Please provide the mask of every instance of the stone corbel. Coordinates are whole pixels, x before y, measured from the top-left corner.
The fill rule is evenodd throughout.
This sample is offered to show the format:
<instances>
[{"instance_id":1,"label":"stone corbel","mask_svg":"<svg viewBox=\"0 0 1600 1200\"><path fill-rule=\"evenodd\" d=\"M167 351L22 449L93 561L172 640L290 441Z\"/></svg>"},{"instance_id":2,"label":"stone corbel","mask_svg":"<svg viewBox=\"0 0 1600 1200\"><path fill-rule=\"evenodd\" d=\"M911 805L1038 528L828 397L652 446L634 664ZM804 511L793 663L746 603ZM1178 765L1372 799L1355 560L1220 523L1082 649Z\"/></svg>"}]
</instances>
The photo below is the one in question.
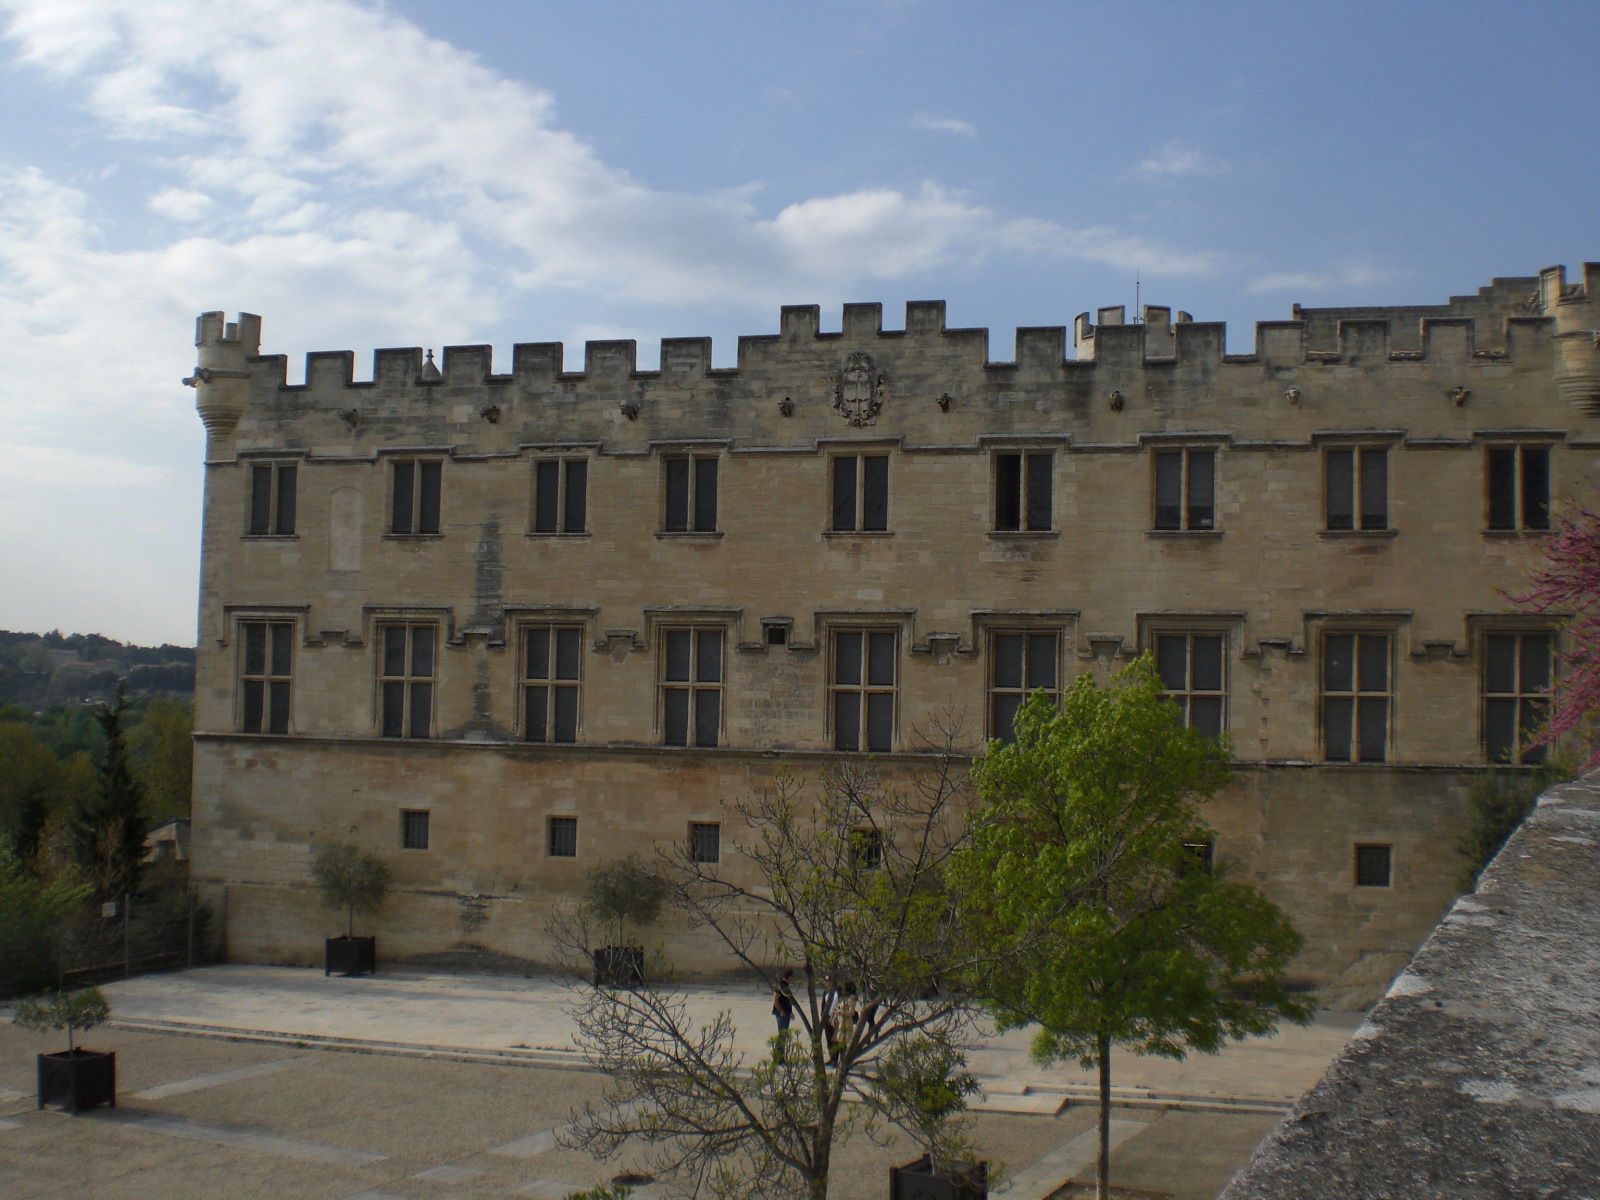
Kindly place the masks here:
<instances>
[{"instance_id":1,"label":"stone corbel","mask_svg":"<svg viewBox=\"0 0 1600 1200\"><path fill-rule=\"evenodd\" d=\"M593 643L594 651L603 653L608 651L614 654L621 654L627 651L643 651L644 643L637 629L621 628L623 629L606 629Z\"/></svg>"}]
</instances>

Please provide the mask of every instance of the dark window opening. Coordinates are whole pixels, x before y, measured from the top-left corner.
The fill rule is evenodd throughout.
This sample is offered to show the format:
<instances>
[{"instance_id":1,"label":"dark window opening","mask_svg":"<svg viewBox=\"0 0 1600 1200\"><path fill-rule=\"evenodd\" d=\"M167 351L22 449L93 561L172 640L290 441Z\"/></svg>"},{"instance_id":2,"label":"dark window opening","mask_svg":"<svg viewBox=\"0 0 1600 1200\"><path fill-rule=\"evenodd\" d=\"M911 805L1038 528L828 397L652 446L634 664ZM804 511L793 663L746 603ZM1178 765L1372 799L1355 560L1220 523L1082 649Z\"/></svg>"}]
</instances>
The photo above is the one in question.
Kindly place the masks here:
<instances>
[{"instance_id":1,"label":"dark window opening","mask_svg":"<svg viewBox=\"0 0 1600 1200\"><path fill-rule=\"evenodd\" d=\"M1154 638L1158 672L1168 694L1180 707L1186 725L1210 737L1219 737L1225 728L1226 692L1224 670L1224 637L1220 634L1197 634L1159 634Z\"/></svg>"},{"instance_id":2,"label":"dark window opening","mask_svg":"<svg viewBox=\"0 0 1600 1200\"><path fill-rule=\"evenodd\" d=\"M1014 723L1017 713L1028 696L1039 689L1055 695L1058 690L1058 649L1059 635L1055 632L1016 632L994 632L991 642L990 736L1008 743L1015 741Z\"/></svg>"},{"instance_id":3,"label":"dark window opening","mask_svg":"<svg viewBox=\"0 0 1600 1200\"><path fill-rule=\"evenodd\" d=\"M663 739L666 745L712 747L719 745L723 673L723 630L719 628L663 629L661 671Z\"/></svg>"},{"instance_id":4,"label":"dark window opening","mask_svg":"<svg viewBox=\"0 0 1600 1200\"><path fill-rule=\"evenodd\" d=\"M251 469L251 493L247 532L253 535L291 535L295 533L296 507L297 467L291 463L253 465Z\"/></svg>"},{"instance_id":5,"label":"dark window opening","mask_svg":"<svg viewBox=\"0 0 1600 1200\"><path fill-rule=\"evenodd\" d=\"M1391 887L1392 847L1387 844L1357 844L1354 849L1354 879L1356 887Z\"/></svg>"},{"instance_id":6,"label":"dark window opening","mask_svg":"<svg viewBox=\"0 0 1600 1200\"><path fill-rule=\"evenodd\" d=\"M882 829L867 827L850 830L850 847L852 864L862 869L876 869L882 865L884 857L884 837Z\"/></svg>"},{"instance_id":7,"label":"dark window opening","mask_svg":"<svg viewBox=\"0 0 1600 1200\"><path fill-rule=\"evenodd\" d=\"M836 531L887 531L889 459L887 455L843 455L832 459L833 481L832 529Z\"/></svg>"},{"instance_id":8,"label":"dark window opening","mask_svg":"<svg viewBox=\"0 0 1600 1200\"><path fill-rule=\"evenodd\" d=\"M426 810L402 810L401 815L401 845L403 849L420 850L429 850L430 826L430 813Z\"/></svg>"},{"instance_id":9,"label":"dark window opening","mask_svg":"<svg viewBox=\"0 0 1600 1200\"><path fill-rule=\"evenodd\" d=\"M386 737L427 738L431 732L434 665L435 626L431 624L395 624L380 627L381 657L379 672L382 735Z\"/></svg>"},{"instance_id":10,"label":"dark window opening","mask_svg":"<svg viewBox=\"0 0 1600 1200\"><path fill-rule=\"evenodd\" d=\"M1498 531L1550 529L1550 454L1548 446L1493 446L1487 451L1488 529Z\"/></svg>"},{"instance_id":11,"label":"dark window opening","mask_svg":"<svg viewBox=\"0 0 1600 1200\"><path fill-rule=\"evenodd\" d=\"M535 493L533 531L537 533L583 533L586 528L586 493L587 461L582 459L551 459L538 461L535 466Z\"/></svg>"},{"instance_id":12,"label":"dark window opening","mask_svg":"<svg viewBox=\"0 0 1600 1200\"><path fill-rule=\"evenodd\" d=\"M548 821L548 857L575 858L577 853L577 817L550 817Z\"/></svg>"},{"instance_id":13,"label":"dark window opening","mask_svg":"<svg viewBox=\"0 0 1600 1200\"><path fill-rule=\"evenodd\" d=\"M286 622L248 621L241 623L242 657L240 676L242 699L241 730L252 733L287 734L289 730L293 624Z\"/></svg>"},{"instance_id":14,"label":"dark window opening","mask_svg":"<svg viewBox=\"0 0 1600 1200\"><path fill-rule=\"evenodd\" d=\"M1211 448L1193 448L1180 450L1158 451L1155 455L1155 528L1159 530L1207 531L1215 528L1215 491L1216 451Z\"/></svg>"},{"instance_id":15,"label":"dark window opening","mask_svg":"<svg viewBox=\"0 0 1600 1200\"><path fill-rule=\"evenodd\" d=\"M1383 762L1386 758L1391 700L1390 667L1390 637L1386 634L1330 634L1324 638L1322 686L1324 757L1327 761Z\"/></svg>"},{"instance_id":16,"label":"dark window opening","mask_svg":"<svg viewBox=\"0 0 1600 1200\"><path fill-rule=\"evenodd\" d=\"M1388 528L1387 497L1387 448L1367 446L1331 449L1325 455L1326 485L1326 528L1333 531L1383 530Z\"/></svg>"},{"instance_id":17,"label":"dark window opening","mask_svg":"<svg viewBox=\"0 0 1600 1200\"><path fill-rule=\"evenodd\" d=\"M689 845L691 862L705 864L717 864L720 860L720 824L714 823L691 822L689 829Z\"/></svg>"},{"instance_id":18,"label":"dark window opening","mask_svg":"<svg viewBox=\"0 0 1600 1200\"><path fill-rule=\"evenodd\" d=\"M392 463L391 532L395 534L437 534L440 530L440 505L442 466L441 461L398 459Z\"/></svg>"},{"instance_id":19,"label":"dark window opening","mask_svg":"<svg viewBox=\"0 0 1600 1200\"><path fill-rule=\"evenodd\" d=\"M995 530L1000 531L1047 531L1053 527L1053 454L1045 453L1004 453L995 455Z\"/></svg>"},{"instance_id":20,"label":"dark window opening","mask_svg":"<svg viewBox=\"0 0 1600 1200\"><path fill-rule=\"evenodd\" d=\"M897 635L894 631L869 630L840 630L833 634L833 690L834 748L838 750L886 752L892 749L895 711Z\"/></svg>"},{"instance_id":21,"label":"dark window opening","mask_svg":"<svg viewBox=\"0 0 1600 1200\"><path fill-rule=\"evenodd\" d=\"M1552 680L1553 636L1547 633L1486 634L1483 645L1482 692L1482 734L1487 756L1492 762L1538 764L1548 761L1548 746L1532 744L1544 728L1548 717L1549 695Z\"/></svg>"},{"instance_id":22,"label":"dark window opening","mask_svg":"<svg viewBox=\"0 0 1600 1200\"><path fill-rule=\"evenodd\" d=\"M577 741L582 630L575 626L530 626L524 633L523 675L524 737L527 741L571 743Z\"/></svg>"},{"instance_id":23,"label":"dark window opening","mask_svg":"<svg viewBox=\"0 0 1600 1200\"><path fill-rule=\"evenodd\" d=\"M717 528L717 485L718 459L710 457L672 456L665 459L666 502L664 527L667 532L715 532Z\"/></svg>"}]
</instances>

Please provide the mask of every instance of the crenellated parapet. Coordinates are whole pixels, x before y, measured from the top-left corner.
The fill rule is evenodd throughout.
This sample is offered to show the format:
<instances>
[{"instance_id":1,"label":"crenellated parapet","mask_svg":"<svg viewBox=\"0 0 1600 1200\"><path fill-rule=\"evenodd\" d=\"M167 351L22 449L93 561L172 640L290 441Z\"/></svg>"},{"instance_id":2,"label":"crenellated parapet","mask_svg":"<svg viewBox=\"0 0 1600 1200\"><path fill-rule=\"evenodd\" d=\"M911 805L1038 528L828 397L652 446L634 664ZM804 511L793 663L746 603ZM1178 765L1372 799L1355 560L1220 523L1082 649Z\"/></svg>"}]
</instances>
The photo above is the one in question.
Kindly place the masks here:
<instances>
[{"instance_id":1,"label":"crenellated parapet","mask_svg":"<svg viewBox=\"0 0 1600 1200\"><path fill-rule=\"evenodd\" d=\"M1600 415L1600 263L1584 263L1582 280L1568 285L1562 266L1549 267L1540 273L1538 296L1541 311L1555 321L1554 338L1557 356L1555 371L1558 389L1562 397L1588 415Z\"/></svg>"},{"instance_id":2,"label":"crenellated parapet","mask_svg":"<svg viewBox=\"0 0 1600 1200\"><path fill-rule=\"evenodd\" d=\"M1131 321L1121 306L1080 314L1069 329L1058 325L1016 329L1011 359L993 360L986 328L947 328L944 301L908 302L901 329L886 328L880 303L845 304L837 331L823 331L821 310L814 304L782 307L776 333L739 337L735 366L716 367L709 337L663 338L656 367L641 371L634 340L587 341L581 369L568 371L560 342L519 343L498 373L490 345L445 346L437 361L418 347L375 350L369 378L358 378L354 351L308 353L303 383L289 383L286 355L257 356L259 317L206 313L197 325L199 409L215 449L235 435L268 438L267 429L298 421L307 445L393 445L396 437L500 453L528 443L599 442L618 453L646 452L651 444L710 437L755 447L801 445L840 436L898 438L910 444L970 444L978 436L1063 434L1089 442L1127 442L1152 428L1186 429L1224 407L1241 436L1289 435L1280 406L1302 404L1306 429L1360 427L1395 405L1466 406L1469 397L1525 406L1551 396L1552 373L1562 397L1588 415L1600 414L1600 265L1587 264L1581 282L1568 284L1560 267L1529 277L1504 278L1438 306L1294 308L1291 319L1257 322L1250 352L1228 353L1226 326L1162 306L1147 306ZM1507 406L1505 425L1528 424ZM1459 436L1461 431L1438 427L1427 436Z\"/></svg>"}]
</instances>

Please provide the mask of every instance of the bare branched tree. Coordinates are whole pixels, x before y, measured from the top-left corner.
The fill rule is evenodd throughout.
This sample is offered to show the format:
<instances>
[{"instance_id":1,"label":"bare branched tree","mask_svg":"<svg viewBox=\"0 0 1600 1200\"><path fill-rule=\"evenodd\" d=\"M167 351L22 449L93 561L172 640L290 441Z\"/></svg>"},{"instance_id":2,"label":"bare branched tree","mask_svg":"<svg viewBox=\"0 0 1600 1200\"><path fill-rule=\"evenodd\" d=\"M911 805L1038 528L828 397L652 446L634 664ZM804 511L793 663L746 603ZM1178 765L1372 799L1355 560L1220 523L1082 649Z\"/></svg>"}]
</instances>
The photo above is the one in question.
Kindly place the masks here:
<instances>
[{"instance_id":1,"label":"bare branched tree","mask_svg":"<svg viewBox=\"0 0 1600 1200\"><path fill-rule=\"evenodd\" d=\"M671 905L728 951L730 958L775 991L786 988L794 999L795 1027L771 1039L767 1053L752 1062L736 1049L729 1014L696 1023L659 963L637 987L609 988L583 983L574 1012L581 1048L612 1081L602 1099L575 1113L563 1143L607 1158L635 1140L650 1147L649 1170L675 1177L696 1194L732 1199L790 1196L826 1200L834 1144L877 1114L896 1122L905 1105L867 1103L881 1096L879 1064L891 1047L922 1041L957 1051L971 1033L973 1013L963 981L984 967L985 950L957 918L958 906L945 885L944 865L966 837L968 766L953 720L942 727L922 766L893 786L871 765L851 763L826 770L813 788L787 776L736 807L745 828L726 863L699 863L687 847L662 848L656 859ZM579 959L584 932L572 926L554 930Z\"/></svg>"}]
</instances>

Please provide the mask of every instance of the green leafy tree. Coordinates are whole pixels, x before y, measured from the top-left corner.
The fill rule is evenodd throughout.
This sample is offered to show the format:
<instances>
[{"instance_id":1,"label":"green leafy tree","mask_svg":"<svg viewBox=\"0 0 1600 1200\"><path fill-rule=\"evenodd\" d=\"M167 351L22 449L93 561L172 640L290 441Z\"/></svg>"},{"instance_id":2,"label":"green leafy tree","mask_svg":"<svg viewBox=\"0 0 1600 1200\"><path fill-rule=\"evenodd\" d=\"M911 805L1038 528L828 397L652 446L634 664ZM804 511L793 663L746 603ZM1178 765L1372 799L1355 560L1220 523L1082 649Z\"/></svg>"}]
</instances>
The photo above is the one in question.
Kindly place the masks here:
<instances>
[{"instance_id":1,"label":"green leafy tree","mask_svg":"<svg viewBox=\"0 0 1600 1200\"><path fill-rule=\"evenodd\" d=\"M15 995L39 989L56 980L60 926L69 914L80 906L90 891L69 869L42 880L7 851L0 848L0 997Z\"/></svg>"},{"instance_id":2,"label":"green leafy tree","mask_svg":"<svg viewBox=\"0 0 1600 1200\"><path fill-rule=\"evenodd\" d=\"M14 857L32 872L40 871L44 838L49 817L59 806L64 793L67 772L53 753L39 739L35 731L22 721L0 720L0 845L10 850Z\"/></svg>"},{"instance_id":3,"label":"green leafy tree","mask_svg":"<svg viewBox=\"0 0 1600 1200\"><path fill-rule=\"evenodd\" d=\"M584 880L584 907L596 918L615 929L615 946L626 946L627 927L630 923L636 927L647 926L658 918L667 894L667 883L636 856L631 855L618 861L597 867L586 874Z\"/></svg>"},{"instance_id":4,"label":"green leafy tree","mask_svg":"<svg viewBox=\"0 0 1600 1200\"><path fill-rule=\"evenodd\" d=\"M353 937L354 914L375 912L382 904L387 894L390 876L388 865L375 854L349 843L331 843L319 849L312 863L312 875L324 907L347 910L347 937Z\"/></svg>"},{"instance_id":5,"label":"green leafy tree","mask_svg":"<svg viewBox=\"0 0 1600 1200\"><path fill-rule=\"evenodd\" d=\"M128 731L127 738L132 768L144 788L147 815L152 823L189 815L191 798L193 747L192 741L193 713L192 703L186 700L152 698L143 707L142 719Z\"/></svg>"},{"instance_id":6,"label":"green leafy tree","mask_svg":"<svg viewBox=\"0 0 1600 1200\"><path fill-rule=\"evenodd\" d=\"M55 991L18 1001L14 1020L18 1026L36 1032L67 1031L70 1052L75 1051L75 1033L95 1028L109 1018L110 1010L107 1000L97 987L72 992Z\"/></svg>"},{"instance_id":7,"label":"green leafy tree","mask_svg":"<svg viewBox=\"0 0 1600 1200\"><path fill-rule=\"evenodd\" d=\"M1098 1069L1100 1104L1097 1186L1101 1200L1108 1194L1111 1047L1178 1059L1193 1050L1216 1052L1226 1041L1270 1032L1280 1018L1306 1021L1313 1005L1285 989L1283 972L1302 944L1285 915L1249 886L1230 882L1185 848L1211 838L1197 807L1230 777L1227 745L1186 728L1147 657L1122 671L1109 689L1082 675L1063 693L1059 706L1038 692L1020 709L1013 745L994 743L972 770L980 799L969 846L952 866L957 891L994 940L1014 944L1016 969L988 974L973 984L1005 1029L1038 1024L1031 1052L1041 1064L1067 1059Z\"/></svg>"},{"instance_id":8,"label":"green leafy tree","mask_svg":"<svg viewBox=\"0 0 1600 1200\"><path fill-rule=\"evenodd\" d=\"M131 770L124 726L128 705L124 691L119 687L114 705L101 705L95 715L105 741L97 769L97 787L81 796L72 826L74 858L89 878L99 899L106 900L126 895L137 888L143 864L144 842L148 828L143 812L144 789Z\"/></svg>"}]
</instances>

